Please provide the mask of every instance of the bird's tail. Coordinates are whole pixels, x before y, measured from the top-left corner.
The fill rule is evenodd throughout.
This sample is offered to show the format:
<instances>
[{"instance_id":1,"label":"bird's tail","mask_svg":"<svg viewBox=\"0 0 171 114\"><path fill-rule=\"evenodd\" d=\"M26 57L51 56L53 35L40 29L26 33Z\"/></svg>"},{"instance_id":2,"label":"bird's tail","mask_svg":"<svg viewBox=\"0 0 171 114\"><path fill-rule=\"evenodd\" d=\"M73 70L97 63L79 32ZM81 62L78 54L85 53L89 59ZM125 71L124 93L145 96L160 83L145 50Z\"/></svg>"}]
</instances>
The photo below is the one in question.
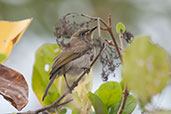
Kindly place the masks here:
<instances>
[{"instance_id":1,"label":"bird's tail","mask_svg":"<svg viewBox=\"0 0 171 114\"><path fill-rule=\"evenodd\" d=\"M45 98L47 94L49 89L51 86L57 75L53 75L52 73L53 77L52 75L49 83L47 87L43 96L42 101L44 101L44 97Z\"/></svg>"}]
</instances>

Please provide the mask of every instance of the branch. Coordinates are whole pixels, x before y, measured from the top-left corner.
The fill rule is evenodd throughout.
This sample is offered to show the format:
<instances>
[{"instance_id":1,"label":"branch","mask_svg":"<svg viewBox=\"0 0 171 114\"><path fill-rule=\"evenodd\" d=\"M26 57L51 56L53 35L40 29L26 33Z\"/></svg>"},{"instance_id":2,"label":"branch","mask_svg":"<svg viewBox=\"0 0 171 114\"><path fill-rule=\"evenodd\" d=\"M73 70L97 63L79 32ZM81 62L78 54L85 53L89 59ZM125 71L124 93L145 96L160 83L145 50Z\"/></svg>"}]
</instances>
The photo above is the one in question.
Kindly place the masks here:
<instances>
[{"instance_id":1,"label":"branch","mask_svg":"<svg viewBox=\"0 0 171 114\"><path fill-rule=\"evenodd\" d=\"M69 13L64 16L65 17L73 15L81 16L89 19L97 21L99 19L100 22L104 24L104 26L108 27L106 26L108 26L103 19L102 19L98 17L92 17L88 15L85 14L72 12L73 13Z\"/></svg>"},{"instance_id":2,"label":"branch","mask_svg":"<svg viewBox=\"0 0 171 114\"><path fill-rule=\"evenodd\" d=\"M108 24L107 28L109 33L111 36L114 43L116 49L118 53L120 59L122 62L122 57L117 43L115 39L114 35L112 31L111 19L111 15L109 15L108 20Z\"/></svg>"},{"instance_id":3,"label":"branch","mask_svg":"<svg viewBox=\"0 0 171 114\"><path fill-rule=\"evenodd\" d=\"M98 54L91 64L90 67L90 68L86 69L79 78L75 81L73 83L70 88L71 89L69 89L60 97L52 104L51 105L45 106L41 108L34 111L31 111L20 113L17 114L26 114L30 113L33 114L37 114L46 110L48 110L52 108L56 108L60 106L68 103L72 101L74 99L71 99L62 103L59 103L63 98L69 94L71 94L71 91L75 89L74 88L78 85L79 82L90 69L92 67L97 60L98 58L101 54L105 46L103 42L103 44Z\"/></svg>"},{"instance_id":4,"label":"branch","mask_svg":"<svg viewBox=\"0 0 171 114\"><path fill-rule=\"evenodd\" d=\"M123 33L121 29L119 36L120 41L122 50L124 50L123 41Z\"/></svg>"},{"instance_id":5,"label":"branch","mask_svg":"<svg viewBox=\"0 0 171 114\"><path fill-rule=\"evenodd\" d=\"M34 111L30 111L18 113L16 114L38 114L40 112L45 112L45 110L44 110L46 106L44 107ZM60 106L64 105L74 100L72 99L69 100L62 103L57 104L53 106L50 107L52 108L56 108ZM49 109L50 109L50 108L49 107Z\"/></svg>"},{"instance_id":6,"label":"branch","mask_svg":"<svg viewBox=\"0 0 171 114\"><path fill-rule=\"evenodd\" d=\"M123 92L124 96L120 107L117 114L122 114L123 111L126 103L127 97L129 94L128 89L127 91L127 86L125 86L125 88Z\"/></svg>"},{"instance_id":7,"label":"branch","mask_svg":"<svg viewBox=\"0 0 171 114\"><path fill-rule=\"evenodd\" d=\"M115 47L115 44L110 40L105 39L106 42L110 45ZM122 50L122 48L118 46L119 50Z\"/></svg>"},{"instance_id":8,"label":"branch","mask_svg":"<svg viewBox=\"0 0 171 114\"><path fill-rule=\"evenodd\" d=\"M129 94L128 89L127 91L127 86L125 86L123 93L124 95L122 101L122 102L118 111L117 114L122 114L123 111L126 103L127 97ZM121 50L123 51L124 50L123 41L123 34L121 30L119 36L119 37L121 45Z\"/></svg>"}]
</instances>

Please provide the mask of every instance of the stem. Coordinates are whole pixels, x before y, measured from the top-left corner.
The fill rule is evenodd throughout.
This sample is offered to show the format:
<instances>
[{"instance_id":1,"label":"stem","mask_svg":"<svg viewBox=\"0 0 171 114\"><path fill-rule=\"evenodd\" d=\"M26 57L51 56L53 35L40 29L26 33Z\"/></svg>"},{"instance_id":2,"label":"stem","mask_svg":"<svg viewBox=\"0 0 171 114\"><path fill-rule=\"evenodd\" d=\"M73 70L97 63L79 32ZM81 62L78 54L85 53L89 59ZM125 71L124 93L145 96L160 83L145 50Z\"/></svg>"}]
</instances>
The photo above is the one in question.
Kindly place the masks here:
<instances>
[{"instance_id":1,"label":"stem","mask_svg":"<svg viewBox=\"0 0 171 114\"><path fill-rule=\"evenodd\" d=\"M56 108L62 105L64 105L74 100L72 99L69 100L62 103L51 105L49 106L51 107L47 106L46 106L35 111L36 114L39 114L37 113L42 112L48 109L52 108Z\"/></svg>"},{"instance_id":2,"label":"stem","mask_svg":"<svg viewBox=\"0 0 171 114\"><path fill-rule=\"evenodd\" d=\"M124 96L120 107L117 114L122 114L123 111L126 103L127 97L129 94L128 89L127 91L127 86L125 86L125 88L123 92Z\"/></svg>"},{"instance_id":3,"label":"stem","mask_svg":"<svg viewBox=\"0 0 171 114\"><path fill-rule=\"evenodd\" d=\"M101 31L100 28L101 30L100 23L100 19L98 17L97 21L98 33L98 37L101 37Z\"/></svg>"},{"instance_id":4,"label":"stem","mask_svg":"<svg viewBox=\"0 0 171 114\"><path fill-rule=\"evenodd\" d=\"M115 44L110 40L105 39L106 42L110 45L114 47L115 47ZM122 48L118 46L119 50L122 50Z\"/></svg>"},{"instance_id":5,"label":"stem","mask_svg":"<svg viewBox=\"0 0 171 114\"><path fill-rule=\"evenodd\" d=\"M96 20L96 22L99 18L100 22L102 22L104 25L105 26L107 27L108 26L103 19L102 19L98 17L92 17L88 15L80 13L76 13L72 12L73 13L69 13L64 16L65 17L73 15L79 15L83 17L85 17L89 19Z\"/></svg>"},{"instance_id":6,"label":"stem","mask_svg":"<svg viewBox=\"0 0 171 114\"><path fill-rule=\"evenodd\" d=\"M127 87L126 84L123 92L123 94L124 94L121 105L117 113L118 114L122 114L123 110L124 110L127 98L127 97L129 94L128 89L127 91ZM123 34L121 30L119 36L119 37L121 45L122 52L124 50L123 41Z\"/></svg>"},{"instance_id":7,"label":"stem","mask_svg":"<svg viewBox=\"0 0 171 114\"><path fill-rule=\"evenodd\" d=\"M118 53L119 57L122 63L122 57L118 46L113 34L112 30L109 30L109 32L111 36L115 46Z\"/></svg>"},{"instance_id":8,"label":"stem","mask_svg":"<svg viewBox=\"0 0 171 114\"><path fill-rule=\"evenodd\" d=\"M121 45L122 50L124 50L123 41L123 35L122 30L119 35L119 37Z\"/></svg>"},{"instance_id":9,"label":"stem","mask_svg":"<svg viewBox=\"0 0 171 114\"><path fill-rule=\"evenodd\" d=\"M117 43L113 34L112 30L111 19L111 15L109 15L108 20L108 26L107 27L108 31L110 34L114 43L116 49L118 53L119 57L122 63L122 57Z\"/></svg>"}]
</instances>

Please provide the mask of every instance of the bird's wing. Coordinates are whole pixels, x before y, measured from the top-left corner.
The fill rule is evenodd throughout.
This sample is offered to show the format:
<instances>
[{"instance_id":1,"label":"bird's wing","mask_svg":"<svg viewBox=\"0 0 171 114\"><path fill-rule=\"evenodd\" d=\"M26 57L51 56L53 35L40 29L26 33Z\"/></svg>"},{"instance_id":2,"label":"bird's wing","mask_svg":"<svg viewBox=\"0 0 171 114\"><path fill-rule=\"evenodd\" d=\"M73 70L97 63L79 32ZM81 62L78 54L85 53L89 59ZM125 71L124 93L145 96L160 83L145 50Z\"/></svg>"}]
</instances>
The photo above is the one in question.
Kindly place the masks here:
<instances>
[{"instance_id":1,"label":"bird's wing","mask_svg":"<svg viewBox=\"0 0 171 114\"><path fill-rule=\"evenodd\" d=\"M72 48L66 48L61 51L54 60L55 61L52 67L52 69L50 73L51 76L57 72L62 66L70 62L75 59L76 59L81 56L82 56L82 54L86 52L89 48L86 44L86 42L84 41L80 41L75 43L70 47Z\"/></svg>"}]
</instances>

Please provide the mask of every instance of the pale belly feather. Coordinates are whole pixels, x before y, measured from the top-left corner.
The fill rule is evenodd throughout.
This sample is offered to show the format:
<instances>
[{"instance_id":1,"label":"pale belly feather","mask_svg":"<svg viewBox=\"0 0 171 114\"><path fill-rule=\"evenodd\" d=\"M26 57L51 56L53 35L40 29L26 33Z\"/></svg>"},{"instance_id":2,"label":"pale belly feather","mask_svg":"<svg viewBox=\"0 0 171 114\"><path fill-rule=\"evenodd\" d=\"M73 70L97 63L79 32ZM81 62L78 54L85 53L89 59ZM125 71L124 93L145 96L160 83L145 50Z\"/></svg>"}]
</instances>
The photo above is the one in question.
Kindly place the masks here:
<instances>
[{"instance_id":1,"label":"pale belly feather","mask_svg":"<svg viewBox=\"0 0 171 114\"><path fill-rule=\"evenodd\" d=\"M79 58L74 60L66 65L66 68L68 65L69 69L66 74L68 76L77 76L81 74L84 70L84 68L89 68L92 61L93 61L96 51L95 49L92 50L89 52L83 55Z\"/></svg>"}]
</instances>

